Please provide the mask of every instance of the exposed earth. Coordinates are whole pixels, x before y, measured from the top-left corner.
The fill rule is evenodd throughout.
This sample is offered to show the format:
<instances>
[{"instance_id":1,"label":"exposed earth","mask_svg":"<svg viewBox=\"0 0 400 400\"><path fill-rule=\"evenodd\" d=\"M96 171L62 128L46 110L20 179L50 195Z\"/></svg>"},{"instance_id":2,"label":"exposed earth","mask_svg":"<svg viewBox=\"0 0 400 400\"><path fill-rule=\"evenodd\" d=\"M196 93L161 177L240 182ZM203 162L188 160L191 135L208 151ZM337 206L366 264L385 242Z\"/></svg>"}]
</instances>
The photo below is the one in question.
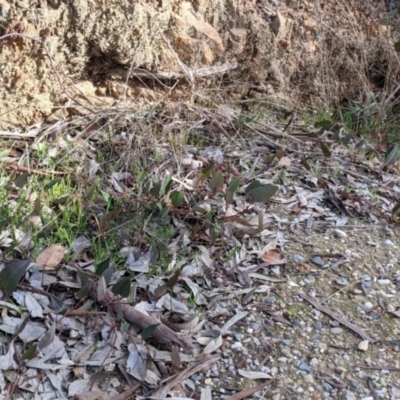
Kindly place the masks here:
<instances>
[{"instance_id":1,"label":"exposed earth","mask_svg":"<svg viewBox=\"0 0 400 400\"><path fill-rule=\"evenodd\" d=\"M318 3L302 0L271 1L213 0L184 1L166 0L152 2L133 0L98 2L85 0L71 1L1 0L0 29L3 35L0 45L0 128L26 127L47 120L55 120L73 115L97 112L112 105L136 109L150 101L170 102L171 98L199 103L216 96L222 103L262 99L291 106L299 104L315 105L323 103L327 106L346 100L361 100L367 89L380 89L390 80L396 80L398 69L392 44L398 40L396 5L382 1L349 0L345 1L328 0ZM390 22L382 23L385 18Z\"/></svg>"}]
</instances>

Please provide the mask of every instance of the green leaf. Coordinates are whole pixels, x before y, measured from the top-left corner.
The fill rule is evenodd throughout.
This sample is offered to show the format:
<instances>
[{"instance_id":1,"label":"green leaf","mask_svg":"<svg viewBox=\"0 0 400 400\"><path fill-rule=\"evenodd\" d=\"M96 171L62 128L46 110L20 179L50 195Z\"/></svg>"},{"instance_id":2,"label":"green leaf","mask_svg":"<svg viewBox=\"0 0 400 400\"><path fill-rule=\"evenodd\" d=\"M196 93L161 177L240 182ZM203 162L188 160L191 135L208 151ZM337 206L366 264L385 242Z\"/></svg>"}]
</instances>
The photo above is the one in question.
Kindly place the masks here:
<instances>
[{"instance_id":1,"label":"green leaf","mask_svg":"<svg viewBox=\"0 0 400 400\"><path fill-rule=\"evenodd\" d=\"M30 260L20 260L16 261L13 261L6 263L4 269L0 273L0 287L7 296L11 296L27 270L27 269L31 262Z\"/></svg>"},{"instance_id":2,"label":"green leaf","mask_svg":"<svg viewBox=\"0 0 400 400\"><path fill-rule=\"evenodd\" d=\"M21 189L26 185L29 175L28 173L23 173L19 175L18 175L16 179L14 180L14 184L19 188Z\"/></svg>"},{"instance_id":3,"label":"green leaf","mask_svg":"<svg viewBox=\"0 0 400 400\"><path fill-rule=\"evenodd\" d=\"M163 196L167 193L168 193L170 187L172 182L172 174L168 174L163 180L161 185L160 194L162 196Z\"/></svg>"},{"instance_id":4,"label":"green leaf","mask_svg":"<svg viewBox=\"0 0 400 400\"><path fill-rule=\"evenodd\" d=\"M154 290L154 295L156 299L160 299L162 296L166 294L168 290L166 285L164 284L159 286Z\"/></svg>"},{"instance_id":5,"label":"green leaf","mask_svg":"<svg viewBox=\"0 0 400 400\"><path fill-rule=\"evenodd\" d=\"M10 150L6 149L2 150L0 150L0 158L2 158L8 156L10 152Z\"/></svg>"},{"instance_id":6,"label":"green leaf","mask_svg":"<svg viewBox=\"0 0 400 400\"><path fill-rule=\"evenodd\" d=\"M155 324L147 327L141 332L141 337L142 335L143 340L147 340L148 338L152 336L152 335L155 331L157 328L159 324Z\"/></svg>"},{"instance_id":7,"label":"green leaf","mask_svg":"<svg viewBox=\"0 0 400 400\"><path fill-rule=\"evenodd\" d=\"M383 25L389 25L392 20L396 17L397 13L397 9L395 9L391 11L386 13L381 19L380 22Z\"/></svg>"},{"instance_id":8,"label":"green leaf","mask_svg":"<svg viewBox=\"0 0 400 400\"><path fill-rule=\"evenodd\" d=\"M18 327L14 333L15 336L18 336L25 328L27 324L30 320L30 315L28 315L21 323Z\"/></svg>"},{"instance_id":9,"label":"green leaf","mask_svg":"<svg viewBox=\"0 0 400 400\"><path fill-rule=\"evenodd\" d=\"M400 52L400 41L399 41L395 43L394 46L396 52Z\"/></svg>"},{"instance_id":10,"label":"green leaf","mask_svg":"<svg viewBox=\"0 0 400 400\"><path fill-rule=\"evenodd\" d=\"M228 187L228 191L232 191L234 192L239 188L241 181L241 179L237 177L233 177L230 182Z\"/></svg>"},{"instance_id":11,"label":"green leaf","mask_svg":"<svg viewBox=\"0 0 400 400\"><path fill-rule=\"evenodd\" d=\"M221 172L220 171L216 171L211 178L209 186L213 193L216 193L222 190L224 183L224 178Z\"/></svg>"},{"instance_id":12,"label":"green leaf","mask_svg":"<svg viewBox=\"0 0 400 400\"><path fill-rule=\"evenodd\" d=\"M84 285L89 282L89 278L87 274L87 273L80 269L77 269L77 274L81 281L82 285Z\"/></svg>"},{"instance_id":13,"label":"green leaf","mask_svg":"<svg viewBox=\"0 0 400 400\"><path fill-rule=\"evenodd\" d=\"M181 272L180 270L176 270L173 275L169 278L166 284L167 288L173 288L175 286L179 279Z\"/></svg>"},{"instance_id":14,"label":"green leaf","mask_svg":"<svg viewBox=\"0 0 400 400\"><path fill-rule=\"evenodd\" d=\"M125 321L121 324L121 326L120 330L122 334L126 333L128 330L130 326L130 324Z\"/></svg>"},{"instance_id":15,"label":"green leaf","mask_svg":"<svg viewBox=\"0 0 400 400\"><path fill-rule=\"evenodd\" d=\"M399 160L399 147L397 143L393 143L388 149L385 154L385 165L393 164Z\"/></svg>"},{"instance_id":16,"label":"green leaf","mask_svg":"<svg viewBox=\"0 0 400 400\"><path fill-rule=\"evenodd\" d=\"M177 208L182 204L184 199L184 195L182 192L178 191L173 191L170 195L170 199L173 206Z\"/></svg>"},{"instance_id":17,"label":"green leaf","mask_svg":"<svg viewBox=\"0 0 400 400\"><path fill-rule=\"evenodd\" d=\"M43 189L46 191L48 191L60 182L62 181L62 178L55 178L45 185Z\"/></svg>"},{"instance_id":18,"label":"green leaf","mask_svg":"<svg viewBox=\"0 0 400 400\"><path fill-rule=\"evenodd\" d=\"M153 182L153 185L149 191L149 193L155 197L159 197L160 195L162 183L160 182Z\"/></svg>"},{"instance_id":19,"label":"green leaf","mask_svg":"<svg viewBox=\"0 0 400 400\"><path fill-rule=\"evenodd\" d=\"M160 250L158 246L153 244L150 249L150 257L149 264L150 268L152 266L159 260L160 256Z\"/></svg>"},{"instance_id":20,"label":"green leaf","mask_svg":"<svg viewBox=\"0 0 400 400\"><path fill-rule=\"evenodd\" d=\"M332 125L332 121L330 120L321 120L323 121L318 121L313 125L317 128L322 128L327 129Z\"/></svg>"},{"instance_id":21,"label":"green leaf","mask_svg":"<svg viewBox=\"0 0 400 400\"><path fill-rule=\"evenodd\" d=\"M226 196L226 201L228 204L232 204L234 195L238 188L241 182L240 178L236 177L232 178L229 184Z\"/></svg>"},{"instance_id":22,"label":"green leaf","mask_svg":"<svg viewBox=\"0 0 400 400\"><path fill-rule=\"evenodd\" d=\"M272 154L274 155L264 155L263 158L264 162L268 165L271 165L275 159L276 158L276 154Z\"/></svg>"},{"instance_id":23,"label":"green leaf","mask_svg":"<svg viewBox=\"0 0 400 400\"><path fill-rule=\"evenodd\" d=\"M398 203L393 207L391 215L393 221L396 223L398 222L400 213L400 203Z\"/></svg>"},{"instance_id":24,"label":"green leaf","mask_svg":"<svg viewBox=\"0 0 400 400\"><path fill-rule=\"evenodd\" d=\"M252 189L246 193L246 197L249 201L258 202L268 202L277 191L279 187L275 185L262 185Z\"/></svg>"},{"instance_id":25,"label":"green leaf","mask_svg":"<svg viewBox=\"0 0 400 400\"><path fill-rule=\"evenodd\" d=\"M68 308L63 302L63 301L58 298L55 296L51 296L50 300L53 308L56 313L59 314L63 315L67 312Z\"/></svg>"},{"instance_id":26,"label":"green leaf","mask_svg":"<svg viewBox=\"0 0 400 400\"><path fill-rule=\"evenodd\" d=\"M203 208L198 205L194 205L196 206L193 206L193 211L198 212L202 214L206 214L207 212L207 210Z\"/></svg>"},{"instance_id":27,"label":"green leaf","mask_svg":"<svg viewBox=\"0 0 400 400\"><path fill-rule=\"evenodd\" d=\"M332 154L331 151L328 146L323 143L320 143L320 146L323 153L325 157L330 158Z\"/></svg>"},{"instance_id":28,"label":"green leaf","mask_svg":"<svg viewBox=\"0 0 400 400\"><path fill-rule=\"evenodd\" d=\"M309 171L313 170L312 169L307 160L305 157L302 157L300 162L301 162L302 165Z\"/></svg>"},{"instance_id":29,"label":"green leaf","mask_svg":"<svg viewBox=\"0 0 400 400\"><path fill-rule=\"evenodd\" d=\"M34 344L30 347L22 354L21 359L22 360L31 360L35 357L37 349L37 344Z\"/></svg>"},{"instance_id":30,"label":"green leaf","mask_svg":"<svg viewBox=\"0 0 400 400\"><path fill-rule=\"evenodd\" d=\"M353 134L354 133L350 133L348 134L340 140L342 144L347 146L350 142L351 138L352 140Z\"/></svg>"},{"instance_id":31,"label":"green leaf","mask_svg":"<svg viewBox=\"0 0 400 400\"><path fill-rule=\"evenodd\" d=\"M100 275L104 277L106 285L108 285L110 283L113 271L113 267L111 266L110 266L105 270L104 270L102 274Z\"/></svg>"},{"instance_id":32,"label":"green leaf","mask_svg":"<svg viewBox=\"0 0 400 400\"><path fill-rule=\"evenodd\" d=\"M119 295L124 298L128 297L130 295L131 287L131 281L130 277L124 277L116 283L113 286L111 290L115 295Z\"/></svg>"},{"instance_id":33,"label":"green leaf","mask_svg":"<svg viewBox=\"0 0 400 400\"><path fill-rule=\"evenodd\" d=\"M366 140L365 139L361 139L355 146L355 149L360 149L366 144Z\"/></svg>"},{"instance_id":34,"label":"green leaf","mask_svg":"<svg viewBox=\"0 0 400 400\"><path fill-rule=\"evenodd\" d=\"M90 186L85 192L84 195L87 199L92 199L94 197L96 190L96 189L95 185Z\"/></svg>"},{"instance_id":35,"label":"green leaf","mask_svg":"<svg viewBox=\"0 0 400 400\"><path fill-rule=\"evenodd\" d=\"M77 299L81 299L87 297L92 287L92 285L90 281L89 281L83 285L78 291L79 292L76 292L75 296Z\"/></svg>"},{"instance_id":36,"label":"green leaf","mask_svg":"<svg viewBox=\"0 0 400 400\"><path fill-rule=\"evenodd\" d=\"M106 269L109 268L111 260L111 258L109 257L100 262L100 263L95 266L96 274L99 276L101 276Z\"/></svg>"},{"instance_id":37,"label":"green leaf","mask_svg":"<svg viewBox=\"0 0 400 400\"><path fill-rule=\"evenodd\" d=\"M211 174L214 168L215 164L213 163L211 163L211 164L207 166L203 169L202 173L206 179L207 178L210 177Z\"/></svg>"},{"instance_id":38,"label":"green leaf","mask_svg":"<svg viewBox=\"0 0 400 400\"><path fill-rule=\"evenodd\" d=\"M112 371L106 371L102 370L94 373L90 376L89 380L91 384L98 382L104 382L108 376L109 377L112 373Z\"/></svg>"},{"instance_id":39,"label":"green leaf","mask_svg":"<svg viewBox=\"0 0 400 400\"><path fill-rule=\"evenodd\" d=\"M254 189L261 186L261 184L259 180L256 179L252 181L245 189L245 194L246 194L253 189Z\"/></svg>"}]
</instances>

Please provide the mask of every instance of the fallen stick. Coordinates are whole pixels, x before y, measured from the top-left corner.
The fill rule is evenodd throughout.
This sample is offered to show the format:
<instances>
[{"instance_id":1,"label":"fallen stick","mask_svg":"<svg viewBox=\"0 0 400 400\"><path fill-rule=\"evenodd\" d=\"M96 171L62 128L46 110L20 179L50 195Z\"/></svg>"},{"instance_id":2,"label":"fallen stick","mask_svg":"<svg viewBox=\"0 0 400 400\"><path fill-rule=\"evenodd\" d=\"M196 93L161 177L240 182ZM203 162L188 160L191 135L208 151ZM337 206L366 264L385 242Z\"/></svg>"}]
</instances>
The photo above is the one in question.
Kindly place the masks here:
<instances>
[{"instance_id":1,"label":"fallen stick","mask_svg":"<svg viewBox=\"0 0 400 400\"><path fill-rule=\"evenodd\" d=\"M188 74L182 72L174 71L159 71L153 73L144 69L140 68L133 68L129 75L130 78L136 78L134 77L142 78L155 79L153 78L170 80L175 79L180 79L188 76L197 77L201 78L224 73L237 68L238 64L237 63L231 64L227 63L222 65L196 69L187 69Z\"/></svg>"},{"instance_id":2,"label":"fallen stick","mask_svg":"<svg viewBox=\"0 0 400 400\"><path fill-rule=\"evenodd\" d=\"M295 293L308 302L312 305L318 310L326 314L351 330L355 332L365 340L367 340L371 343L377 342L373 338L368 335L365 331L356 325L349 322L336 313L325 307L320 304L315 300L301 291Z\"/></svg>"},{"instance_id":3,"label":"fallen stick","mask_svg":"<svg viewBox=\"0 0 400 400\"><path fill-rule=\"evenodd\" d=\"M396 371L400 372L400 367L384 366L369 366L360 364L356 364L351 367L356 368L358 368L372 370L383 370L392 371Z\"/></svg>"},{"instance_id":4,"label":"fallen stick","mask_svg":"<svg viewBox=\"0 0 400 400\"><path fill-rule=\"evenodd\" d=\"M165 398L170 390L177 385L191 376L199 372L205 368L210 366L220 359L220 355L216 355L218 356L206 357L205 359L200 356L198 360L198 364L194 365L190 365L182 371L174 378L167 383L166 385L150 395L150 398L156 398L161 399Z\"/></svg>"},{"instance_id":5,"label":"fallen stick","mask_svg":"<svg viewBox=\"0 0 400 400\"><path fill-rule=\"evenodd\" d=\"M142 330L152 325L158 325L152 334L152 335L157 341L166 345L170 348L175 345L183 349L186 353L190 353L193 349L193 345L190 340L178 334L158 320L137 310L120 298L116 296L109 290L105 290L104 297L101 301L97 296L97 284L93 283L90 295L95 301L102 305L107 307L115 313L121 310L123 315L127 322L129 322L137 326Z\"/></svg>"},{"instance_id":6,"label":"fallen stick","mask_svg":"<svg viewBox=\"0 0 400 400\"><path fill-rule=\"evenodd\" d=\"M240 400L246 398L247 398L253 394L263 389L267 386L271 384L276 379L272 379L260 385L245 389L231 396L226 397L226 400Z\"/></svg>"}]
</instances>

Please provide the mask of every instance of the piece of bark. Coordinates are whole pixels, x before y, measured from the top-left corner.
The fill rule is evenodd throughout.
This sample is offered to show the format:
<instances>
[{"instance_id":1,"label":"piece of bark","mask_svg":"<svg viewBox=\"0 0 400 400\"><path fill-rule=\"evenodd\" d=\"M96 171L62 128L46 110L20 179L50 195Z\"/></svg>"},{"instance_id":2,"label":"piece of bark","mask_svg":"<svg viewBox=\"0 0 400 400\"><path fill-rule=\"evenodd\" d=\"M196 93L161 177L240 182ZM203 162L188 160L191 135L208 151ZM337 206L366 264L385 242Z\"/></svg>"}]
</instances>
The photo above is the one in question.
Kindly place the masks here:
<instances>
[{"instance_id":1,"label":"piece of bark","mask_svg":"<svg viewBox=\"0 0 400 400\"><path fill-rule=\"evenodd\" d=\"M351 330L357 333L361 337L365 340L367 340L371 343L375 343L376 341L362 329L356 325L350 322L343 318L335 312L320 304L313 298L300 291L296 294L308 302L318 310L326 314Z\"/></svg>"},{"instance_id":2,"label":"piece of bark","mask_svg":"<svg viewBox=\"0 0 400 400\"><path fill-rule=\"evenodd\" d=\"M90 295L95 301L102 305L107 307L115 313L118 313L119 306L126 321L138 326L142 330L152 325L158 325L152 335L157 341L166 345L172 349L173 344L178 346L178 347L183 349L184 352L189 353L193 350L193 345L190 340L175 332L165 325L164 325L158 320L148 315L144 314L125 302L124 300L116 296L111 291L105 290L104 297L100 302L97 296L97 284L93 283Z\"/></svg>"},{"instance_id":3,"label":"piece of bark","mask_svg":"<svg viewBox=\"0 0 400 400\"><path fill-rule=\"evenodd\" d=\"M253 394L263 389L267 386L271 384L275 379L273 379L259 385L249 388L247 388L233 395L226 398L226 400L239 400L247 398Z\"/></svg>"},{"instance_id":4,"label":"piece of bark","mask_svg":"<svg viewBox=\"0 0 400 400\"><path fill-rule=\"evenodd\" d=\"M219 355L210 357L206 356L199 356L196 365L190 365L168 382L161 388L152 393L150 397L153 398L157 398L161 399L166 398L170 390L183 381L187 379L191 376L201 371L207 367L210 368L210 366L220 359Z\"/></svg>"}]
</instances>

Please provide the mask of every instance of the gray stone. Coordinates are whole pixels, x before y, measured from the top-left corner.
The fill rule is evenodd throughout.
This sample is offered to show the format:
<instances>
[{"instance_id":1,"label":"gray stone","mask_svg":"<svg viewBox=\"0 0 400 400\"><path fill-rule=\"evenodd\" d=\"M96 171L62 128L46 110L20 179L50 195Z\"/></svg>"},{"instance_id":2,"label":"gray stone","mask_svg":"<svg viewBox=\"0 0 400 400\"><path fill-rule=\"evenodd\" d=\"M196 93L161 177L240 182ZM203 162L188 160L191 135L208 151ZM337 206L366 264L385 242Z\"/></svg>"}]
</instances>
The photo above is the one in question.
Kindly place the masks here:
<instances>
[{"instance_id":1,"label":"gray stone","mask_svg":"<svg viewBox=\"0 0 400 400\"><path fill-rule=\"evenodd\" d=\"M348 286L350 284L348 280L347 279L343 277L339 277L339 279L338 277L336 281L339 285L344 286Z\"/></svg>"},{"instance_id":2,"label":"gray stone","mask_svg":"<svg viewBox=\"0 0 400 400\"><path fill-rule=\"evenodd\" d=\"M317 256L316 256L312 258L311 261L313 264L321 268L324 266L324 262L321 257Z\"/></svg>"},{"instance_id":3,"label":"gray stone","mask_svg":"<svg viewBox=\"0 0 400 400\"><path fill-rule=\"evenodd\" d=\"M311 369L306 363L302 362L298 367L301 371L308 373L311 373Z\"/></svg>"},{"instance_id":4,"label":"gray stone","mask_svg":"<svg viewBox=\"0 0 400 400\"><path fill-rule=\"evenodd\" d=\"M305 257L297 254L294 254L292 257L293 261L296 262L303 262L305 259Z\"/></svg>"}]
</instances>

